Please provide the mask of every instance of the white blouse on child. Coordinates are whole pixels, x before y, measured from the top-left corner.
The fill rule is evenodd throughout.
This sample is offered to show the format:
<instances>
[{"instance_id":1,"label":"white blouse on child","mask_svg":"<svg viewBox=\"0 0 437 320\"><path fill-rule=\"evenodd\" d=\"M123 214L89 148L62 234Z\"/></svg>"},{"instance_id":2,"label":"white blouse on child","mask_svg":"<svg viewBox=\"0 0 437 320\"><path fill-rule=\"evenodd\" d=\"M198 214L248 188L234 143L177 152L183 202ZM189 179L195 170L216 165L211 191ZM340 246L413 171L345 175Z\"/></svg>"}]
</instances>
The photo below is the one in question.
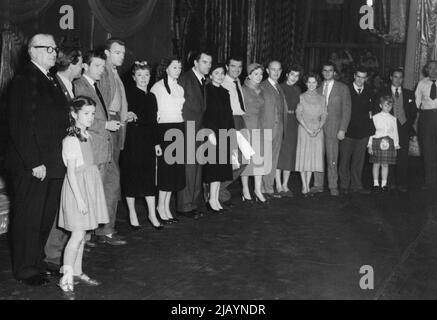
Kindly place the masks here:
<instances>
[{"instance_id":1,"label":"white blouse on child","mask_svg":"<svg viewBox=\"0 0 437 320\"><path fill-rule=\"evenodd\" d=\"M397 118L392 115L388 113L384 112L380 112L373 116L373 122L376 130L374 135L369 138L368 146L372 146L373 139L379 138L387 136L393 139L394 145L397 148L399 148L399 140L397 124Z\"/></svg>"},{"instance_id":2,"label":"white blouse on child","mask_svg":"<svg viewBox=\"0 0 437 320\"><path fill-rule=\"evenodd\" d=\"M83 155L81 149L80 144L80 140L76 137L72 136L68 136L63 140L62 151L62 155L65 166L67 166L67 161L70 160L76 160L76 168L82 166L84 163ZM90 138L90 135L87 133L83 136L88 139Z\"/></svg>"}]
</instances>

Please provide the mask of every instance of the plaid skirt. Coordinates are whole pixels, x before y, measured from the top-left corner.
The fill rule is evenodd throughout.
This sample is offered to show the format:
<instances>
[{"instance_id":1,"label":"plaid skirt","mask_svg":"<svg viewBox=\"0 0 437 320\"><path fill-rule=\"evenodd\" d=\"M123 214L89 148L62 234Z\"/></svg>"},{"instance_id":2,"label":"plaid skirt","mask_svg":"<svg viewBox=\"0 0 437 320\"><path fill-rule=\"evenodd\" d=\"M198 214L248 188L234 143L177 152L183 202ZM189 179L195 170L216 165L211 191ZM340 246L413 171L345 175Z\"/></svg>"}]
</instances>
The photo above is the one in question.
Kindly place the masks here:
<instances>
[{"instance_id":1,"label":"plaid skirt","mask_svg":"<svg viewBox=\"0 0 437 320\"><path fill-rule=\"evenodd\" d=\"M396 159L397 153L394 146L394 140L387 136L386 137L376 138L372 139L372 148L373 154L369 158L370 163L389 164L396 164Z\"/></svg>"}]
</instances>

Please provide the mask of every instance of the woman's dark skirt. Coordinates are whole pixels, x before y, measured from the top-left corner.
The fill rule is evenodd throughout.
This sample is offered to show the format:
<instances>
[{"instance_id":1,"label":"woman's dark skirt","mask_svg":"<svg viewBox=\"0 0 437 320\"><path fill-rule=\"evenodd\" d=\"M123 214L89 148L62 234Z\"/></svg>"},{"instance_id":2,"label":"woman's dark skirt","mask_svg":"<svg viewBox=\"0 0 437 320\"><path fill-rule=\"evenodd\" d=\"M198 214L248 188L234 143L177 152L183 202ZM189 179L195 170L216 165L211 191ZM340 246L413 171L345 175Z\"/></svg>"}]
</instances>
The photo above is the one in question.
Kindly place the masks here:
<instances>
[{"instance_id":1,"label":"woman's dark skirt","mask_svg":"<svg viewBox=\"0 0 437 320\"><path fill-rule=\"evenodd\" d=\"M184 154L180 155L175 154L180 150L185 153L185 127L184 123L163 123L158 125L160 140L160 145L163 153L161 157L158 157L157 182L158 189L161 191L174 192L181 190L185 188L185 161ZM166 148L174 142L175 138L171 141L164 141L165 133L171 129L178 129L183 135L184 139L179 141L183 141L183 147L179 146L171 153L171 159L165 159ZM178 155L182 162L169 164L169 160L173 160L177 158Z\"/></svg>"},{"instance_id":2,"label":"woman's dark skirt","mask_svg":"<svg viewBox=\"0 0 437 320\"><path fill-rule=\"evenodd\" d=\"M373 154L369 156L369 161L372 163L385 164L396 164L396 159L397 153L394 146L394 140L387 136L385 137L377 138L373 138L372 141L372 148ZM388 141L388 149L386 150L381 149L381 142L385 139L387 143Z\"/></svg>"}]
</instances>

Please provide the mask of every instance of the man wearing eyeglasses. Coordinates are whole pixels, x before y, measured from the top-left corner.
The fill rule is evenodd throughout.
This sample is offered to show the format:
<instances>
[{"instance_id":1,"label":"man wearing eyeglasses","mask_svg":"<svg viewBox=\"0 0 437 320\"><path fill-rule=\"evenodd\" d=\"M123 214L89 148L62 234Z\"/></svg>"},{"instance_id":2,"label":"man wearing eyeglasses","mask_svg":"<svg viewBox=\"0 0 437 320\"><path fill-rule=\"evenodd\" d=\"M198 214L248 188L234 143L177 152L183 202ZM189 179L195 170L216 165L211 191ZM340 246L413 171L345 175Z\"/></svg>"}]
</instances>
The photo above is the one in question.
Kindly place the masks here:
<instances>
[{"instance_id":1,"label":"man wearing eyeglasses","mask_svg":"<svg viewBox=\"0 0 437 320\"><path fill-rule=\"evenodd\" d=\"M9 143L6 158L6 165L11 179L13 196L11 224L13 273L15 278L29 285L42 285L48 282L47 277L47 266L44 260L44 248L58 209L63 179L65 175L65 167L62 160L62 142L68 126L68 102L63 93L57 80L49 71L56 64L57 48L53 36L46 34L38 34L32 37L28 45L28 51L31 62L12 80L9 98Z\"/></svg>"}]
</instances>

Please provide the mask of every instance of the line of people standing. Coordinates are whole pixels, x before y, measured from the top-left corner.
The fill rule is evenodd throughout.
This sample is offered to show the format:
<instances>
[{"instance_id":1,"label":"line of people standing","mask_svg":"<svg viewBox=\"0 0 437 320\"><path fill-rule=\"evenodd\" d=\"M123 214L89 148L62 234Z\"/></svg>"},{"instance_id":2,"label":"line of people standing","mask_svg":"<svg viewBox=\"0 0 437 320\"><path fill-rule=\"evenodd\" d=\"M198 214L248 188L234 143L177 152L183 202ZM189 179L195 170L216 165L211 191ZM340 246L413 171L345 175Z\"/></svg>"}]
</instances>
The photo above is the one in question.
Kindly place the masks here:
<instances>
[{"instance_id":1,"label":"line of people standing","mask_svg":"<svg viewBox=\"0 0 437 320\"><path fill-rule=\"evenodd\" d=\"M335 80L335 66L328 62L322 67L323 83L317 74L309 73L303 78L308 90L302 94L296 83L303 74L301 66L293 66L286 70L286 83L278 84L283 71L280 61L271 61L266 68L256 62L249 65L244 83L239 82L243 67L242 58L230 57L225 64L213 63L212 55L202 51L194 58L194 66L183 74L181 60L175 57L163 59L158 72L158 80L150 90L151 68L145 61L136 62L130 69L135 87L126 86L121 80L117 69L123 65L126 48L123 41L109 38L103 50L92 50L83 55L78 50L64 48L60 53L51 35L37 34L29 42L28 49L31 63L12 80L9 102L10 142L7 157L7 166L12 183L12 254L14 277L31 285L41 285L47 282L47 276L57 272L62 264L64 275L59 284L65 293L73 293L74 281L94 286L100 283L82 272L81 262L85 245L95 246L89 235L93 229L99 242L114 245L126 245L126 240L116 232L115 226L118 204L122 194L126 197L131 225L135 229L141 229L135 206L135 198L144 197L147 203L149 221L158 231L166 224L178 223L178 216L200 218L205 202L208 211L222 213L230 209L228 185L241 177L242 185L242 200L267 204L275 198L293 195L288 186L291 171L301 172L303 195L323 192L326 167L330 194L334 196L352 191L366 193L361 178L366 149L370 153L374 168L375 187L379 186L378 171L382 167L382 188L387 186L389 164L399 163L395 176L401 190L405 189L408 141L416 134L413 127L417 112L416 102L430 115L421 120L424 140L425 167L429 184L434 182L435 160L432 146L434 103L436 96L437 62L428 63L429 77L419 84L415 100L412 92L402 87L403 72L400 68L391 73L391 89L379 102L383 115L375 116L375 101L366 88L367 72L359 68L355 73L354 82L349 87ZM209 163L203 167L195 152L204 142L186 138L198 134L204 127L211 130L205 138L220 163ZM183 147L170 150L177 137L172 132L183 133ZM219 148L227 140L238 140L238 148ZM222 140L219 130L233 130L236 135ZM170 200L176 192L176 212L171 211ZM250 191L248 179L254 176L254 193ZM173 163L168 161L169 157L183 159ZM89 216L85 223L77 213ZM49 71L56 65L56 76ZM309 187L314 172L314 186ZM57 227L70 231L70 236Z\"/></svg>"}]
</instances>

